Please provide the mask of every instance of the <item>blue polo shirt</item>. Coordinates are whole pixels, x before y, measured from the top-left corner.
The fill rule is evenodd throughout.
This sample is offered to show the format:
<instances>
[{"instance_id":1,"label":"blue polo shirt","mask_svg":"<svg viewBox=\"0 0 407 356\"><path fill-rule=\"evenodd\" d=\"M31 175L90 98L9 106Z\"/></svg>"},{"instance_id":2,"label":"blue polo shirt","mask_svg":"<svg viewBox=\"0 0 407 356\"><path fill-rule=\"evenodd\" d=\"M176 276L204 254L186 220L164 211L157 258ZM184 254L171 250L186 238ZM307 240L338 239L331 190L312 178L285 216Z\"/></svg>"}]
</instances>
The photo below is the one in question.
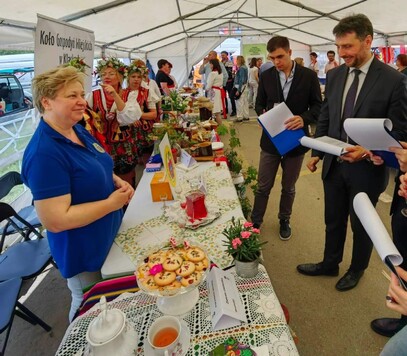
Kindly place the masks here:
<instances>
[{"instance_id":1,"label":"blue polo shirt","mask_svg":"<svg viewBox=\"0 0 407 356\"><path fill-rule=\"evenodd\" d=\"M22 168L22 180L31 190L34 200L40 200L70 194L73 205L107 199L115 189L113 181L113 162L111 158L91 135L81 125L75 125L74 130L85 147L77 144L61 135L41 119L40 123L24 153ZM119 228L123 213L121 209L107 215L96 221L86 226L57 233L47 232L51 252L64 278L72 277L82 272L92 272L100 270L108 253Z\"/></svg>"}]
</instances>

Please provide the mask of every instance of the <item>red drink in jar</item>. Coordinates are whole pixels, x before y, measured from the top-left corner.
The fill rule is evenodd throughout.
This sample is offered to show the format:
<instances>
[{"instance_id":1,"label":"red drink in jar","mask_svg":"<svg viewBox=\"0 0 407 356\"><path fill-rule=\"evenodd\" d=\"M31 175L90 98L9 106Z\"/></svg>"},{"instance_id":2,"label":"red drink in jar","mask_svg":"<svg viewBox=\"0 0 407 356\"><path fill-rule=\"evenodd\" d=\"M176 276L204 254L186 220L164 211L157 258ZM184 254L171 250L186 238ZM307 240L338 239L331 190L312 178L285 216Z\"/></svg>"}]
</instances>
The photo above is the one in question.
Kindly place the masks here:
<instances>
[{"instance_id":1,"label":"red drink in jar","mask_svg":"<svg viewBox=\"0 0 407 356\"><path fill-rule=\"evenodd\" d=\"M205 194L200 191L197 190L190 193L186 198L186 212L188 217L193 221L196 219L201 219L206 217L207 216L207 212L205 204Z\"/></svg>"}]
</instances>

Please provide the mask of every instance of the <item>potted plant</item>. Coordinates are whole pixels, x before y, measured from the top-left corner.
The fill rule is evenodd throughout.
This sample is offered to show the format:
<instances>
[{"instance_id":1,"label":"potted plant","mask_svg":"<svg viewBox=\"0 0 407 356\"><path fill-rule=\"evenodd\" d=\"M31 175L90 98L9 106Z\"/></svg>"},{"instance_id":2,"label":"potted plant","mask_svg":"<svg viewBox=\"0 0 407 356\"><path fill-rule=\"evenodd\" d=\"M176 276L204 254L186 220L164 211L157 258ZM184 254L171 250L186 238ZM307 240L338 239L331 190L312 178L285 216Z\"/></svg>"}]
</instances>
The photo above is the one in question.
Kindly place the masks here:
<instances>
[{"instance_id":1,"label":"potted plant","mask_svg":"<svg viewBox=\"0 0 407 356\"><path fill-rule=\"evenodd\" d=\"M170 94L163 97L162 106L163 111L167 111L171 112L172 111L178 113L184 113L188 107L191 100L192 99L188 97L184 98L176 91L174 90L170 92Z\"/></svg>"},{"instance_id":2,"label":"potted plant","mask_svg":"<svg viewBox=\"0 0 407 356\"><path fill-rule=\"evenodd\" d=\"M240 276L246 278L254 277L258 271L258 267L262 246L267 242L260 242L260 230L253 227L253 224L249 222L244 222L239 219L232 217L230 225L223 230L223 235L227 238L224 245L227 249L227 252L234 258L235 262L236 273Z\"/></svg>"},{"instance_id":3,"label":"potted plant","mask_svg":"<svg viewBox=\"0 0 407 356\"><path fill-rule=\"evenodd\" d=\"M229 144L229 148L226 153L226 156L233 181L235 185L243 183L244 179L241 171L242 169L242 160L235 149L241 146L239 138L236 135L236 130L233 128L231 128L229 134L230 132Z\"/></svg>"}]
</instances>

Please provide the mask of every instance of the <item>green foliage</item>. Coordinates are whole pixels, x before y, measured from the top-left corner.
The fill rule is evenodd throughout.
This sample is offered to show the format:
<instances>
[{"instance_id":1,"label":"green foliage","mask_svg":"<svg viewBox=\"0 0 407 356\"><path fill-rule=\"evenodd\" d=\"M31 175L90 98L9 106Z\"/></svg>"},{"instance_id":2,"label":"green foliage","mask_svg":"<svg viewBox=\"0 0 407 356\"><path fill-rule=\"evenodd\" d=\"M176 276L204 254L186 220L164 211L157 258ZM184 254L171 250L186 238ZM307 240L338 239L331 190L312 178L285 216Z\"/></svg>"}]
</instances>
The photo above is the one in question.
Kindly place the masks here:
<instances>
[{"instance_id":1,"label":"green foliage","mask_svg":"<svg viewBox=\"0 0 407 356\"><path fill-rule=\"evenodd\" d=\"M237 147L240 147L241 145L240 140L236 135L236 130L233 128L230 129L230 133L229 146L231 150L233 150Z\"/></svg>"},{"instance_id":2,"label":"green foliage","mask_svg":"<svg viewBox=\"0 0 407 356\"><path fill-rule=\"evenodd\" d=\"M252 224L248 222L243 222L233 216L230 225L224 229L222 233L226 238L224 246L227 248L227 252L236 260L244 262L249 262L254 261L259 258L262 247L266 242L260 242L260 230L253 228Z\"/></svg>"},{"instance_id":3,"label":"green foliage","mask_svg":"<svg viewBox=\"0 0 407 356\"><path fill-rule=\"evenodd\" d=\"M243 173L244 177L244 182L239 185L235 185L244 216L248 218L252 208L250 201L246 195L246 187L249 185L255 195L258 187L257 178L258 173L256 168L252 166L249 166L246 172ZM230 129L229 150L227 150L225 155L229 163L229 167L230 171L236 175L240 173L242 169L243 165L243 161L235 150L237 147L241 147L241 143L239 139L236 134L236 129L232 128Z\"/></svg>"},{"instance_id":4,"label":"green foliage","mask_svg":"<svg viewBox=\"0 0 407 356\"><path fill-rule=\"evenodd\" d=\"M252 206L250 201L248 197L246 196L244 197L239 199L244 217L247 219L248 219L252 210Z\"/></svg>"},{"instance_id":5,"label":"green foliage","mask_svg":"<svg viewBox=\"0 0 407 356\"><path fill-rule=\"evenodd\" d=\"M189 97L185 98L184 98L176 91L174 90L170 92L170 95L166 96L163 97L162 106L162 110L167 111L177 111L183 113L186 109L191 99Z\"/></svg>"},{"instance_id":6,"label":"green foliage","mask_svg":"<svg viewBox=\"0 0 407 356\"><path fill-rule=\"evenodd\" d=\"M230 171L236 174L238 174L241 172L242 166L242 160L238 155L236 151L232 150L231 150L226 153L226 157L229 163L229 167Z\"/></svg>"},{"instance_id":7,"label":"green foliage","mask_svg":"<svg viewBox=\"0 0 407 356\"><path fill-rule=\"evenodd\" d=\"M22 54L26 54L33 53L33 51L29 50L10 50L0 49L0 55L7 55Z\"/></svg>"},{"instance_id":8,"label":"green foliage","mask_svg":"<svg viewBox=\"0 0 407 356\"><path fill-rule=\"evenodd\" d=\"M245 174L245 179L244 183L246 186L250 185L250 187L252 190L254 195L256 194L258 186L258 182L257 180L258 176L258 172L256 168L253 166L249 166Z\"/></svg>"},{"instance_id":9,"label":"green foliage","mask_svg":"<svg viewBox=\"0 0 407 356\"><path fill-rule=\"evenodd\" d=\"M229 132L227 128L224 124L222 124L218 126L216 131L220 135L218 136L223 136L227 134Z\"/></svg>"}]
</instances>

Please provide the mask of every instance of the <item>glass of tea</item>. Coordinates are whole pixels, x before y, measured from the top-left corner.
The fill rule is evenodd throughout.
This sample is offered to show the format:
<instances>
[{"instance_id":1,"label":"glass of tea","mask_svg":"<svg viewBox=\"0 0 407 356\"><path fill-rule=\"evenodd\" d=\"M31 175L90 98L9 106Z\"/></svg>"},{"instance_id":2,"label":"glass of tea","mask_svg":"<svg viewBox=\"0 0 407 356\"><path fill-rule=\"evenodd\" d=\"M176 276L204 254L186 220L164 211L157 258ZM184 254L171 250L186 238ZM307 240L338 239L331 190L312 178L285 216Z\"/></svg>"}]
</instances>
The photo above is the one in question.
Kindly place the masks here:
<instances>
[{"instance_id":1,"label":"glass of tea","mask_svg":"<svg viewBox=\"0 0 407 356\"><path fill-rule=\"evenodd\" d=\"M148 334L148 342L153 350L154 350L156 355L165 355L166 353L171 354L176 347L180 339L181 327L180 321L177 317L173 316L164 316L156 319L150 327Z\"/></svg>"}]
</instances>

